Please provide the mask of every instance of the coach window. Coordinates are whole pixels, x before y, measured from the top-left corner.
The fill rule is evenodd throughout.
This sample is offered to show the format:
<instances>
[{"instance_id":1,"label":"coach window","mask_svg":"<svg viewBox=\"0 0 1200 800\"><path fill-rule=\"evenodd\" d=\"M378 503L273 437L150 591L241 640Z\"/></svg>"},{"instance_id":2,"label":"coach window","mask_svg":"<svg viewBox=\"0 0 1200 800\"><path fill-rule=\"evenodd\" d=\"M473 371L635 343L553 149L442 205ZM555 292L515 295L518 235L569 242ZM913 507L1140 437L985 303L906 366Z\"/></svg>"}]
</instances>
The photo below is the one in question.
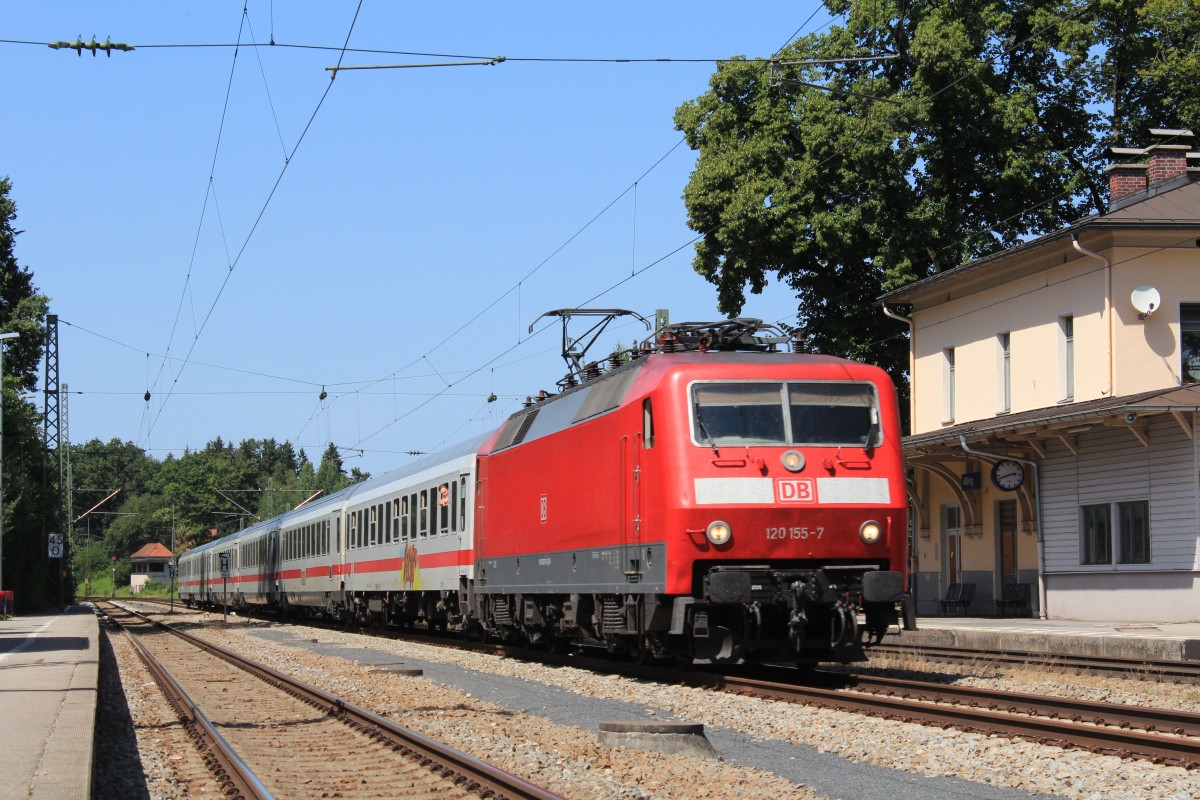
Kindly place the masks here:
<instances>
[{"instance_id":1,"label":"coach window","mask_svg":"<svg viewBox=\"0 0 1200 800\"><path fill-rule=\"evenodd\" d=\"M450 500L449 504L450 526L450 531L456 531L459 529L458 524L458 516L456 512L458 507L458 483L454 482L450 484Z\"/></svg>"},{"instance_id":2,"label":"coach window","mask_svg":"<svg viewBox=\"0 0 1200 800\"><path fill-rule=\"evenodd\" d=\"M429 531L429 516L428 512L429 494L429 490L421 490L419 497L419 535L423 537L427 536Z\"/></svg>"},{"instance_id":3,"label":"coach window","mask_svg":"<svg viewBox=\"0 0 1200 800\"><path fill-rule=\"evenodd\" d=\"M349 549L356 549L358 545L357 540L357 516L356 512L351 512L348 516L347 544Z\"/></svg>"},{"instance_id":4,"label":"coach window","mask_svg":"<svg viewBox=\"0 0 1200 800\"><path fill-rule=\"evenodd\" d=\"M401 522L400 511L400 502L399 498L394 498L391 504L392 508L391 516L392 522L392 540L397 542L401 539L400 526Z\"/></svg>"},{"instance_id":5,"label":"coach window","mask_svg":"<svg viewBox=\"0 0 1200 800\"><path fill-rule=\"evenodd\" d=\"M460 476L459 485L459 531L466 531L467 489L467 476Z\"/></svg>"},{"instance_id":6,"label":"coach window","mask_svg":"<svg viewBox=\"0 0 1200 800\"><path fill-rule=\"evenodd\" d=\"M449 529L450 492L448 483L441 483L438 488L437 500L438 508L438 533L447 533Z\"/></svg>"},{"instance_id":7,"label":"coach window","mask_svg":"<svg viewBox=\"0 0 1200 800\"><path fill-rule=\"evenodd\" d=\"M340 516L336 518L335 527L335 548L338 553L341 549L341 518Z\"/></svg>"},{"instance_id":8,"label":"coach window","mask_svg":"<svg viewBox=\"0 0 1200 800\"><path fill-rule=\"evenodd\" d=\"M410 538L411 525L409 507L409 499L407 495L400 499L401 537L402 541Z\"/></svg>"},{"instance_id":9,"label":"coach window","mask_svg":"<svg viewBox=\"0 0 1200 800\"><path fill-rule=\"evenodd\" d=\"M377 532L377 508L373 505L369 510L369 529L368 546L373 546L378 543Z\"/></svg>"}]
</instances>

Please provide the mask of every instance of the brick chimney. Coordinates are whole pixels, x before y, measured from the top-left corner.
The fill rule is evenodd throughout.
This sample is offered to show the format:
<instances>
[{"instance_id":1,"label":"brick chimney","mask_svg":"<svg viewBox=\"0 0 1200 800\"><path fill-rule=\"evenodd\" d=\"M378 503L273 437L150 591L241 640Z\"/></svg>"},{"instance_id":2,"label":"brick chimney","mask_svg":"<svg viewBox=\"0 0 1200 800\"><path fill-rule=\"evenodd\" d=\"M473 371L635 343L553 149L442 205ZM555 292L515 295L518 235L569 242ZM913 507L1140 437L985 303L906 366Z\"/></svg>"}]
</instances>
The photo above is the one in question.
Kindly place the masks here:
<instances>
[{"instance_id":1,"label":"brick chimney","mask_svg":"<svg viewBox=\"0 0 1200 800\"><path fill-rule=\"evenodd\" d=\"M1150 129L1151 135L1162 139L1163 143L1152 145L1147 150L1149 157L1149 186L1154 186L1184 174L1187 170L1187 157L1194 134L1191 130L1179 129Z\"/></svg>"},{"instance_id":2,"label":"brick chimney","mask_svg":"<svg viewBox=\"0 0 1200 800\"><path fill-rule=\"evenodd\" d=\"M1110 147L1110 153L1118 162L1106 168L1109 182L1110 204L1145 190L1148 184L1149 165L1142 163L1132 163L1130 159L1139 158L1145 153L1142 149Z\"/></svg>"},{"instance_id":3,"label":"brick chimney","mask_svg":"<svg viewBox=\"0 0 1200 800\"><path fill-rule=\"evenodd\" d=\"M1110 210L1125 204L1119 201L1128 200L1132 202L1133 196L1145 192L1153 193L1155 188L1188 173L1188 159L1197 157L1197 153L1191 152L1194 135L1190 129L1150 129L1150 134L1161 141L1144 149L1111 147L1110 152L1117 162L1106 169L1109 178ZM1141 162L1141 156L1148 156L1146 164Z\"/></svg>"}]
</instances>

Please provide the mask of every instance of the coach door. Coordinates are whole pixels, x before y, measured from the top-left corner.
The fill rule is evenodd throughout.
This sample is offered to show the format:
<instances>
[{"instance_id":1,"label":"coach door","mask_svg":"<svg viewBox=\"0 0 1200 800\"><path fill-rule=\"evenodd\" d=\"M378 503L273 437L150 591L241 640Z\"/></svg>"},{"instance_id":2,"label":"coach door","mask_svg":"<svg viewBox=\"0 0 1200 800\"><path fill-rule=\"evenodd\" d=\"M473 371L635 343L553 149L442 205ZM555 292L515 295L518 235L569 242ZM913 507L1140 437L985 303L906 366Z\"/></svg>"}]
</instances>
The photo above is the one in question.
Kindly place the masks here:
<instances>
[{"instance_id":1,"label":"coach door","mask_svg":"<svg viewBox=\"0 0 1200 800\"><path fill-rule=\"evenodd\" d=\"M275 605L279 600L279 574L281 569L280 558L280 552L281 528L273 528L267 532L268 542L268 553L267 562L264 566L264 579L267 583L266 592L269 604Z\"/></svg>"},{"instance_id":2,"label":"coach door","mask_svg":"<svg viewBox=\"0 0 1200 800\"><path fill-rule=\"evenodd\" d=\"M636 582L640 579L642 568L641 562L640 473L641 433L631 436L620 437L619 482L621 489L619 525L620 523L623 572L629 582Z\"/></svg>"},{"instance_id":3,"label":"coach door","mask_svg":"<svg viewBox=\"0 0 1200 800\"><path fill-rule=\"evenodd\" d=\"M473 523L473 534L474 550L473 563L480 564L481 557L486 551L484 546L487 529L487 517L485 511L486 479L479 476L483 468L477 467L475 487L475 513ZM476 573L481 585L486 583L486 575Z\"/></svg>"}]
</instances>

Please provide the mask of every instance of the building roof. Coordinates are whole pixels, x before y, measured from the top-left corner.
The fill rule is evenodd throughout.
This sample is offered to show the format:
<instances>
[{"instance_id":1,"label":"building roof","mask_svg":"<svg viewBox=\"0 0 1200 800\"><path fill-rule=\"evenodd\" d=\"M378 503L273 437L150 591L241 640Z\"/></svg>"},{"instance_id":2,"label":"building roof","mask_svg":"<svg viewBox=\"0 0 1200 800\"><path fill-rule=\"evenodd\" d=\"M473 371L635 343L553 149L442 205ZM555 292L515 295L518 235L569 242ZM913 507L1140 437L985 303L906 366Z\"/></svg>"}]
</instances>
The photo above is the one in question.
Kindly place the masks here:
<instances>
[{"instance_id":1,"label":"building roof","mask_svg":"<svg viewBox=\"0 0 1200 800\"><path fill-rule=\"evenodd\" d=\"M163 545L158 543L152 543L144 546L137 551L131 556L131 560L137 560L172 559L173 555L169 549Z\"/></svg>"},{"instance_id":2,"label":"building roof","mask_svg":"<svg viewBox=\"0 0 1200 800\"><path fill-rule=\"evenodd\" d=\"M1122 425L1128 414L1135 423L1141 417L1157 414L1200 410L1200 384L1181 387L1171 387L1136 394L1061 405L966 422L906 437L902 441L906 453L957 443L961 435L971 440L1028 436L1039 434L1052 436L1080 432L1085 428L1110 424L1113 419Z\"/></svg>"},{"instance_id":3,"label":"building roof","mask_svg":"<svg viewBox=\"0 0 1200 800\"><path fill-rule=\"evenodd\" d=\"M1151 188L1138 196L1137 200L1101 215L1089 216L1069 226L992 255L952 268L894 290L881 296L880 301L884 303L911 303L914 297L935 286L984 269L1045 247L1077 236L1084 231L1141 230L1186 228L1200 230L1200 180L1196 180L1196 173L1190 171L1180 177Z\"/></svg>"}]
</instances>

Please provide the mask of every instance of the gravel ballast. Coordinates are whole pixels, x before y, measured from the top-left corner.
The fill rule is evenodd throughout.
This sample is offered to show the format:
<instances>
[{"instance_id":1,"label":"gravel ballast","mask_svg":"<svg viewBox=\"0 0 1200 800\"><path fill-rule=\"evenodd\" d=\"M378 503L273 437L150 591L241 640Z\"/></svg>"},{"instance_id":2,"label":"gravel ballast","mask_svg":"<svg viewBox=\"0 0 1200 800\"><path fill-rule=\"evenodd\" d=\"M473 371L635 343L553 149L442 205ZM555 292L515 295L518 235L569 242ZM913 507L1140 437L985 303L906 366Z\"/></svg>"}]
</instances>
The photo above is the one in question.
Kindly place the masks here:
<instances>
[{"instance_id":1,"label":"gravel ballast","mask_svg":"<svg viewBox=\"0 0 1200 800\"><path fill-rule=\"evenodd\" d=\"M1079 798L1186 800L1200 797L1200 773L1024 742L677 686L648 683L571 668L551 667L451 649L231 617L229 626L176 612L174 621L210 621L198 632L216 642L297 677L571 798L886 797L892 800L927 798L1021 798L1037 795ZM1169 707L1192 708L1196 688L1089 676L1056 676L1050 673L1006 675L993 671L962 682L1012 690ZM719 758L660 754L598 744L596 731L600 721L641 719L702 722ZM372 671L384 664L425 670L420 678Z\"/></svg>"}]
</instances>

